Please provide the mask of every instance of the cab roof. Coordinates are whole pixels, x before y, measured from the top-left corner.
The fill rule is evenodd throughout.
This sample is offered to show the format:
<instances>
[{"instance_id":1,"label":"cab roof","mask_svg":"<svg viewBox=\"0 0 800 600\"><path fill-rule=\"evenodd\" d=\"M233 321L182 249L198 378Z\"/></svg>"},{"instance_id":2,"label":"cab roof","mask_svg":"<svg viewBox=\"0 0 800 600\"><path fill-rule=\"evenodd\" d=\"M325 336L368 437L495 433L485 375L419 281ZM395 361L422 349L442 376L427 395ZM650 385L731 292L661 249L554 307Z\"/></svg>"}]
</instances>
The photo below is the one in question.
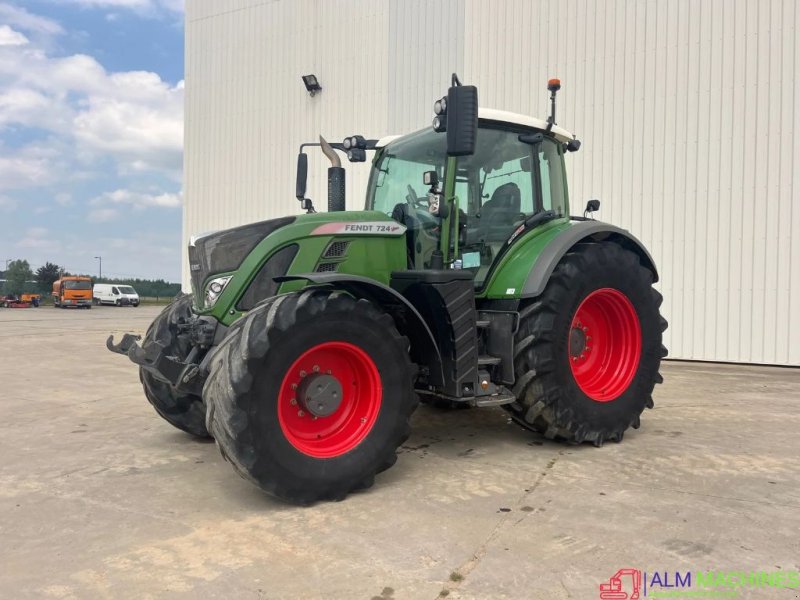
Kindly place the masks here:
<instances>
[{"instance_id":1,"label":"cab roof","mask_svg":"<svg viewBox=\"0 0 800 600\"><path fill-rule=\"evenodd\" d=\"M481 107L479 110L479 118L480 120L511 124L543 130L547 129L547 122L541 119L513 112ZM574 135L568 131L556 125L550 130L556 139L562 142L567 142L574 139ZM390 135L380 138L376 144L376 148L384 147L393 141L404 136L398 135Z\"/></svg>"}]
</instances>

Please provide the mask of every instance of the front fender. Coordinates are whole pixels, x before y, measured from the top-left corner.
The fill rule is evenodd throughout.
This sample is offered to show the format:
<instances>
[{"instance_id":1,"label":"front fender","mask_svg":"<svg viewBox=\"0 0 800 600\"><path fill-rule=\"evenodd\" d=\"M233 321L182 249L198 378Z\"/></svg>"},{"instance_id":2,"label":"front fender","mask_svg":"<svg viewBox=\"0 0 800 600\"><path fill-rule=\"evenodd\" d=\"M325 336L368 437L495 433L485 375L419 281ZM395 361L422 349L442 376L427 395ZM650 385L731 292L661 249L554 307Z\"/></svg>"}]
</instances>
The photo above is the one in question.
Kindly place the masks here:
<instances>
[{"instance_id":1,"label":"front fender","mask_svg":"<svg viewBox=\"0 0 800 600\"><path fill-rule=\"evenodd\" d=\"M328 273L307 273L274 277L275 281L281 283L291 281L304 280L316 285L328 285L344 291L357 298L364 298L384 307L398 304L406 309L407 319L400 319L395 311L389 311L401 334L409 338L412 358L417 364L427 366L442 377L442 359L433 334L418 310L400 293L388 286L369 278L355 275L330 272Z\"/></svg>"}]
</instances>

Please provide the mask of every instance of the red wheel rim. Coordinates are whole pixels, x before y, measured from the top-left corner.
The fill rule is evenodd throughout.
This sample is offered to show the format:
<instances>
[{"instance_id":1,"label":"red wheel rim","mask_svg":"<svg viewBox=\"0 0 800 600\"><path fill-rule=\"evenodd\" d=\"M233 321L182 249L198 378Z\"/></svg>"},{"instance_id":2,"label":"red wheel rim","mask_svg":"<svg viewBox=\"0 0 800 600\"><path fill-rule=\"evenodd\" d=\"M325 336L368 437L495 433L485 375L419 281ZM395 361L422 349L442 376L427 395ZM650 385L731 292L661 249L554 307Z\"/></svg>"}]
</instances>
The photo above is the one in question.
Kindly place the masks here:
<instances>
[{"instance_id":1,"label":"red wheel rim","mask_svg":"<svg viewBox=\"0 0 800 600\"><path fill-rule=\"evenodd\" d=\"M336 341L319 344L306 351L293 363L284 376L279 392L278 405L278 415L280 426L287 440L298 450L307 455L319 458L331 458L345 454L357 446L366 436L375 424L381 407L382 395L381 379L377 367L370 357L359 347L349 343ZM310 411L301 395L304 380L321 375L326 375L335 379L341 387L341 400L333 412L326 416L317 416Z\"/></svg>"},{"instance_id":2,"label":"red wheel rim","mask_svg":"<svg viewBox=\"0 0 800 600\"><path fill-rule=\"evenodd\" d=\"M639 364L641 352L641 326L635 309L625 294L613 288L602 288L592 292L582 301L573 317L569 335L568 356L573 376L580 389L591 399L598 402L607 402L615 400L627 389L634 377Z\"/></svg>"}]
</instances>

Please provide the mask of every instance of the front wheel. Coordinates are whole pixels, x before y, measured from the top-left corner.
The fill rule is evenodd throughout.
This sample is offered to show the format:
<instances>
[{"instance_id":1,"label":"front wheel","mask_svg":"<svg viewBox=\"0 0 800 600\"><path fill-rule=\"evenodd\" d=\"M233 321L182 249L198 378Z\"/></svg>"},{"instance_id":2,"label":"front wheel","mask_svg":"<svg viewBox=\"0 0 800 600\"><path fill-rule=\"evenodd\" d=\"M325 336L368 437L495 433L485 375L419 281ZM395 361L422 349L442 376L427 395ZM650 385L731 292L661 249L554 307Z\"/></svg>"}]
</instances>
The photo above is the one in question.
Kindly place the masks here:
<instances>
[{"instance_id":1,"label":"front wheel","mask_svg":"<svg viewBox=\"0 0 800 600\"><path fill-rule=\"evenodd\" d=\"M652 287L653 273L641 265L637 255L612 242L581 245L568 253L556 267L543 294L520 310L520 325L515 342L516 402L506 407L515 421L550 438L601 445L607 440L620 441L628 427L639 428L641 412L653 406L652 394L655 384L662 381L659 371L660 361L667 354L661 339L667 324L658 311L663 297Z\"/></svg>"},{"instance_id":2,"label":"front wheel","mask_svg":"<svg viewBox=\"0 0 800 600\"><path fill-rule=\"evenodd\" d=\"M175 427L196 437L205 438L210 436L205 424L206 408L201 396L176 392L169 384L158 379L148 370L140 367L140 379L147 399L159 415ZM178 324L192 316L191 308L192 300L191 295L179 295L171 304L164 308L149 327L142 343L144 349L153 344L157 344L170 354L184 361L191 349L190 343L178 335Z\"/></svg>"},{"instance_id":3,"label":"front wheel","mask_svg":"<svg viewBox=\"0 0 800 600\"><path fill-rule=\"evenodd\" d=\"M305 504L320 500L339 500L354 490L370 487L377 473L395 464L397 447L410 435L409 419L418 402L413 386L414 369L408 357L408 340L398 333L392 317L367 300L357 300L341 292L313 288L272 298L240 318L217 349L209 364L210 374L202 393L208 408L208 426L223 454L241 475L272 495L292 503Z\"/></svg>"}]
</instances>

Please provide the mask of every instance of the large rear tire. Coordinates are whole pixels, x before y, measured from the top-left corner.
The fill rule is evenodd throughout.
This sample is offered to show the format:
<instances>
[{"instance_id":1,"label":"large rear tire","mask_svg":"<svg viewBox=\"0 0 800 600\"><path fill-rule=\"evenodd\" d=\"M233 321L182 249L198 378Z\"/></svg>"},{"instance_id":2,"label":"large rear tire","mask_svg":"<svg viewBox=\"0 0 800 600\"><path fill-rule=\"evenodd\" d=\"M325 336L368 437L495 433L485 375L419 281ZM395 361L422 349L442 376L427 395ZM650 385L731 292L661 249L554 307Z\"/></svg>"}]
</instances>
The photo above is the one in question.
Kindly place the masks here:
<instances>
[{"instance_id":1,"label":"large rear tire","mask_svg":"<svg viewBox=\"0 0 800 600\"><path fill-rule=\"evenodd\" d=\"M269 299L235 323L210 360L210 373L203 392L208 409L208 426L224 456L240 474L271 495L291 503L306 504L321 500L340 500L352 491L372 486L375 474L392 466L396 460L396 450L410 434L409 418L419 402L413 388L414 369L408 355L409 340L399 334L391 317L369 301L327 289L311 288Z\"/></svg>"},{"instance_id":2,"label":"large rear tire","mask_svg":"<svg viewBox=\"0 0 800 600\"><path fill-rule=\"evenodd\" d=\"M521 308L520 325L515 341L516 402L506 407L515 421L550 438L601 445L607 440L620 441L628 427L639 428L641 412L653 406L652 394L655 384L663 382L658 369L667 352L662 343L662 333L668 325L658 312L663 297L652 287L653 273L641 265L637 255L612 242L580 245L568 253L556 267L543 294Z\"/></svg>"},{"instance_id":3,"label":"large rear tire","mask_svg":"<svg viewBox=\"0 0 800 600\"><path fill-rule=\"evenodd\" d=\"M140 367L139 373L146 397L159 415L175 427L197 437L206 438L211 437L205 425L206 417L206 408L202 398L198 395L177 393L169 384L158 379L149 371ZM191 315L192 296L181 294L158 315L148 329L142 344L144 349L155 343L160 343L166 351L182 360L185 359L191 349L190 343L177 335L177 324L182 319L188 319Z\"/></svg>"}]
</instances>

